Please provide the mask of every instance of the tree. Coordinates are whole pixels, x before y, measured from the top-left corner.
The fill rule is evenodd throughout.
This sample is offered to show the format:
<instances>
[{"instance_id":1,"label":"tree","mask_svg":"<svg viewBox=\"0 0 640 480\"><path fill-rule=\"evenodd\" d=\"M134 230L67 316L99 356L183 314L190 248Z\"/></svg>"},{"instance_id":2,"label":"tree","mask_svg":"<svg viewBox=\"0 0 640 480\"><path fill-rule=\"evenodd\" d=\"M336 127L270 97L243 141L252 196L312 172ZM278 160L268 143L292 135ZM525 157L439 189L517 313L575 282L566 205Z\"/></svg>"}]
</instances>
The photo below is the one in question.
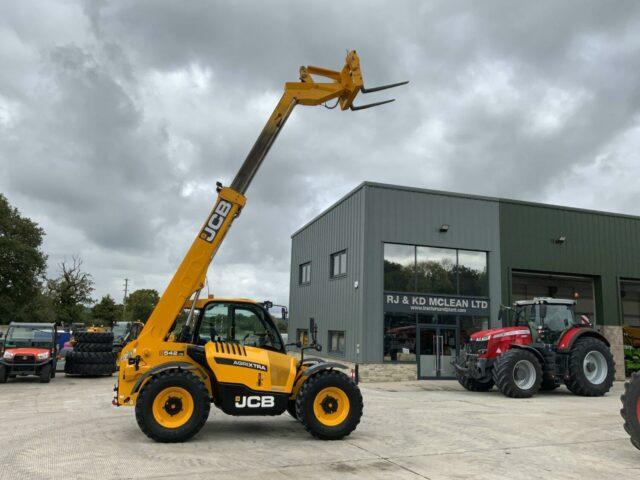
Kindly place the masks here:
<instances>
[{"instance_id":1,"label":"tree","mask_svg":"<svg viewBox=\"0 0 640 480\"><path fill-rule=\"evenodd\" d=\"M159 300L159 293L154 289L140 289L131 293L127 298L125 308L127 318L132 321L140 321L145 323L153 311Z\"/></svg>"},{"instance_id":2,"label":"tree","mask_svg":"<svg viewBox=\"0 0 640 480\"><path fill-rule=\"evenodd\" d=\"M60 265L61 272L59 278L48 280L47 285L47 294L51 297L58 321L64 324L77 323L86 323L87 317L87 311L86 306L92 304L91 294L94 290L91 275L82 271L82 260L78 257L74 256L70 265L64 260Z\"/></svg>"},{"instance_id":3,"label":"tree","mask_svg":"<svg viewBox=\"0 0 640 480\"><path fill-rule=\"evenodd\" d=\"M39 293L46 266L46 257L40 249L45 232L34 222L28 218L21 216L18 210L10 205L5 196L0 193L0 323L7 323L12 320L24 320L27 314L26 308L33 299Z\"/></svg>"},{"instance_id":4,"label":"tree","mask_svg":"<svg viewBox=\"0 0 640 480\"><path fill-rule=\"evenodd\" d=\"M120 314L121 310L110 295L107 295L102 297L100 301L93 307L92 312L93 320L99 324L111 326L120 319Z\"/></svg>"}]
</instances>

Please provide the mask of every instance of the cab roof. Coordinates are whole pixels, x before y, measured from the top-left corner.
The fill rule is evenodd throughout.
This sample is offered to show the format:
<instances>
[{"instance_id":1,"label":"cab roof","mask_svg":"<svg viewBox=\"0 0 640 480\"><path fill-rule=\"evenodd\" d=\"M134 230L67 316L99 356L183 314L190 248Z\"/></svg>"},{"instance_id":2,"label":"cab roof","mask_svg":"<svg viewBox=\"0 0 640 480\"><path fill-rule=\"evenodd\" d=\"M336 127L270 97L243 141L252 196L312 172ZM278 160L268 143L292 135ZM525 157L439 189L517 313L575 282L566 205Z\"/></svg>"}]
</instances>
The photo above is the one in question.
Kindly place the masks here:
<instances>
[{"instance_id":1,"label":"cab roof","mask_svg":"<svg viewBox=\"0 0 640 480\"><path fill-rule=\"evenodd\" d=\"M14 322L10 322L9 326L17 326L29 328L40 328L44 327L55 328L55 323L34 323Z\"/></svg>"},{"instance_id":2,"label":"cab roof","mask_svg":"<svg viewBox=\"0 0 640 480\"><path fill-rule=\"evenodd\" d=\"M257 304L261 303L254 300L245 298L228 298L218 297L208 296L210 297L201 298L196 301L195 308L199 309L203 308L207 303L214 302L246 303ZM184 308L190 308L193 303L194 302L190 299L185 302Z\"/></svg>"},{"instance_id":3,"label":"cab roof","mask_svg":"<svg viewBox=\"0 0 640 480\"><path fill-rule=\"evenodd\" d=\"M562 299L547 297L535 297L534 299L524 300L513 302L517 306L521 306L538 304L542 304L569 305L575 305L576 301L572 299Z\"/></svg>"}]
</instances>

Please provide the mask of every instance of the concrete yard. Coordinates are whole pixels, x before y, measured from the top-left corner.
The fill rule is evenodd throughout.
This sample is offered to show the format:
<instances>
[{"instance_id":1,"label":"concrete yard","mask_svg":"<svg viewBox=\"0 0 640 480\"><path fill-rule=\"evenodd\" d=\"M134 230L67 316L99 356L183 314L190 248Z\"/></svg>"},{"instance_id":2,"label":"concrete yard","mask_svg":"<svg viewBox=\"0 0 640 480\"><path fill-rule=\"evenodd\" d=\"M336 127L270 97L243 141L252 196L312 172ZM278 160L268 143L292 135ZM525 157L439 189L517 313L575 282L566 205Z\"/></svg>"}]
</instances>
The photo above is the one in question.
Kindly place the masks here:
<instances>
[{"instance_id":1,"label":"concrete yard","mask_svg":"<svg viewBox=\"0 0 640 480\"><path fill-rule=\"evenodd\" d=\"M207 424L196 438L185 444L158 444L149 440L138 430L132 409L116 408L110 404L115 377L97 379L65 378L62 374L47 386L30 379L18 379L0 387L0 479L59 479L188 478L260 480L314 478L421 479L473 478L640 479L640 452L630 445L618 412L622 384L617 382L612 393L603 398L580 398L562 389L527 400L510 400L497 393L469 393L452 381L362 384L366 410L359 428L344 441L325 442L314 439L286 413L280 417L230 418L214 408Z\"/></svg>"}]
</instances>

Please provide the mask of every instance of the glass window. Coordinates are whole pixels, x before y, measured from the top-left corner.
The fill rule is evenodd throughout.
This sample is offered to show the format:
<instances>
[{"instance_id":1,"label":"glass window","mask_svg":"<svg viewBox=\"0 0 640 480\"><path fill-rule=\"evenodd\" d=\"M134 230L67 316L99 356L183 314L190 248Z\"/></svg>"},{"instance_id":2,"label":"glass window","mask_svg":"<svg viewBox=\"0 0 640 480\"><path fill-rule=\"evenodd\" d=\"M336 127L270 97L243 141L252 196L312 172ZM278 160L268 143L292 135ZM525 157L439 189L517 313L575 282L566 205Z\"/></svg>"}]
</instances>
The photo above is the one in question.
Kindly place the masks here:
<instances>
[{"instance_id":1,"label":"glass window","mask_svg":"<svg viewBox=\"0 0 640 480\"><path fill-rule=\"evenodd\" d=\"M621 281L620 286L620 294L623 318L623 325L625 326L640 327L640 282L635 281Z\"/></svg>"},{"instance_id":2,"label":"glass window","mask_svg":"<svg viewBox=\"0 0 640 480\"><path fill-rule=\"evenodd\" d=\"M457 268L459 285L459 294L471 296L488 296L489 291L487 269L487 253L485 252L458 250L458 264Z\"/></svg>"},{"instance_id":3,"label":"glass window","mask_svg":"<svg viewBox=\"0 0 640 480\"><path fill-rule=\"evenodd\" d=\"M332 353L344 354L345 348L345 335L344 331L329 331L328 336L329 334L329 352Z\"/></svg>"},{"instance_id":4,"label":"glass window","mask_svg":"<svg viewBox=\"0 0 640 480\"><path fill-rule=\"evenodd\" d=\"M331 270L330 277L336 277L346 275L347 271L347 254L346 250L342 250L344 251L337 252L331 255Z\"/></svg>"},{"instance_id":5,"label":"glass window","mask_svg":"<svg viewBox=\"0 0 640 480\"><path fill-rule=\"evenodd\" d=\"M409 245L392 244L386 243L384 246L384 290L388 291L407 292L412 292L416 291L415 284L415 246Z\"/></svg>"},{"instance_id":6,"label":"glass window","mask_svg":"<svg viewBox=\"0 0 640 480\"><path fill-rule=\"evenodd\" d=\"M416 250L416 265L417 291L438 294L456 294L457 288L455 275L456 259L456 250L452 249L418 246Z\"/></svg>"},{"instance_id":7,"label":"glass window","mask_svg":"<svg viewBox=\"0 0 640 480\"><path fill-rule=\"evenodd\" d=\"M306 329L297 329L296 335L297 341L298 343L299 341L302 346L305 346L309 344L309 337L308 330Z\"/></svg>"},{"instance_id":8,"label":"glass window","mask_svg":"<svg viewBox=\"0 0 640 480\"><path fill-rule=\"evenodd\" d=\"M479 331L489 329L489 317L473 316L460 316L460 347L461 347L469 343L471 335Z\"/></svg>"},{"instance_id":9,"label":"glass window","mask_svg":"<svg viewBox=\"0 0 640 480\"><path fill-rule=\"evenodd\" d=\"M414 315L402 314L396 314L386 313L384 319L384 334L383 341L384 349L383 353L384 357L384 361L399 362L416 362L416 320Z\"/></svg>"},{"instance_id":10,"label":"glass window","mask_svg":"<svg viewBox=\"0 0 640 480\"><path fill-rule=\"evenodd\" d=\"M303 285L304 284L309 284L310 282L311 262L306 262L308 263L302 264L299 267L299 284Z\"/></svg>"},{"instance_id":11,"label":"glass window","mask_svg":"<svg viewBox=\"0 0 640 480\"><path fill-rule=\"evenodd\" d=\"M210 341L234 342L246 346L278 350L282 349L279 335L273 326L268 322L256 311L247 307L216 303L206 307L198 332L197 343L203 345Z\"/></svg>"}]
</instances>

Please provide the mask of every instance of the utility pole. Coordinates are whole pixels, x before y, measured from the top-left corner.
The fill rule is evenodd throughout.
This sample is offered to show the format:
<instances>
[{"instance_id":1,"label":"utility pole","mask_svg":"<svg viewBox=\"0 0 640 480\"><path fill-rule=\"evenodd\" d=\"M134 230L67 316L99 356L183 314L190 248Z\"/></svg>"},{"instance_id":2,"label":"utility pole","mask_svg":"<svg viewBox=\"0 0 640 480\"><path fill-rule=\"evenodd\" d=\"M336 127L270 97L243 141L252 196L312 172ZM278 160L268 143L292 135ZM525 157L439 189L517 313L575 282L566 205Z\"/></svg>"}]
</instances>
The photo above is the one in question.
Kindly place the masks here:
<instances>
[{"instance_id":1,"label":"utility pole","mask_svg":"<svg viewBox=\"0 0 640 480\"><path fill-rule=\"evenodd\" d=\"M124 291L123 306L122 321L125 321L126 317L125 318L127 300L128 288L129 279L125 278L124 281Z\"/></svg>"}]
</instances>

